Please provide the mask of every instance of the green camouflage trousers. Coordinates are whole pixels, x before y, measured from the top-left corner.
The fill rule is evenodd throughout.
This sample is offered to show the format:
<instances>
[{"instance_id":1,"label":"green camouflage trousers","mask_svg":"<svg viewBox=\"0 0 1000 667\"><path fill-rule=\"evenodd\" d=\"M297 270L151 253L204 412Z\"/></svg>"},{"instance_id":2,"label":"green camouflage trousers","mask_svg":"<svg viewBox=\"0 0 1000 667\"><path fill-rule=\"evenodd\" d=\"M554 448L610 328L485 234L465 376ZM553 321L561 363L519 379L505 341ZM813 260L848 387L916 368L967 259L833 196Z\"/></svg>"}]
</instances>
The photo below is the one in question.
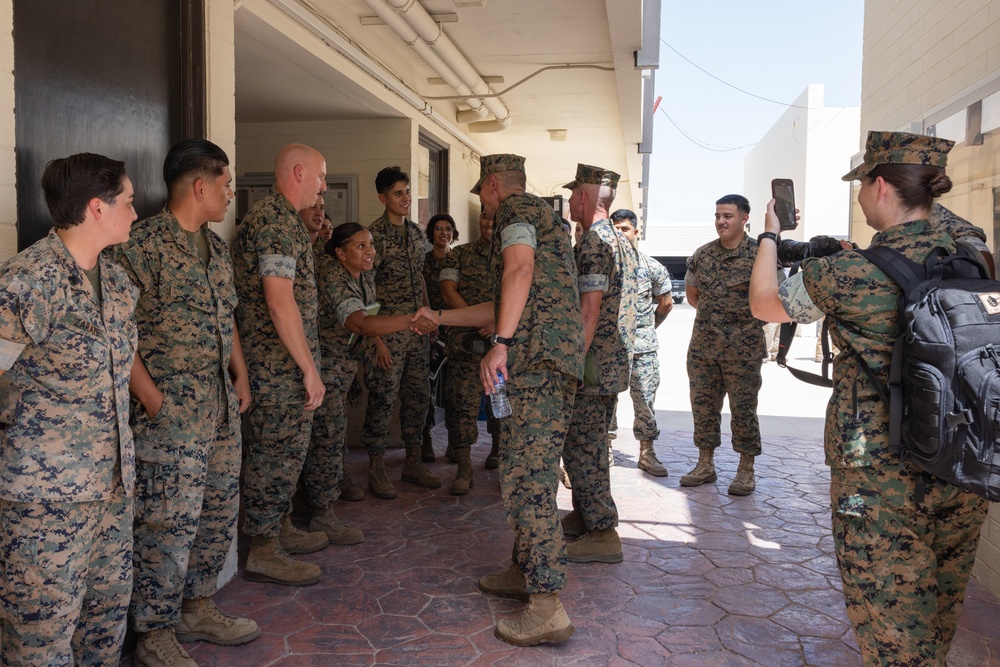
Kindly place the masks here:
<instances>
[{"instance_id":1,"label":"green camouflage trousers","mask_svg":"<svg viewBox=\"0 0 1000 667\"><path fill-rule=\"evenodd\" d=\"M635 438L639 440L655 440L659 435L659 430L655 418L654 404L656 392L660 382L660 374L658 356L656 351L633 355L630 382L630 395L634 409L633 433ZM609 427L609 431L617 429Z\"/></svg>"},{"instance_id":2,"label":"green camouflage trousers","mask_svg":"<svg viewBox=\"0 0 1000 667\"><path fill-rule=\"evenodd\" d=\"M124 496L121 484L117 481L115 493L107 500L76 503L43 502L21 503L0 500L0 652L0 664L32 666L92 665L97 666L118 665L126 628L127 612L132 583L132 538L133 498Z\"/></svg>"},{"instance_id":3,"label":"green camouflage trousers","mask_svg":"<svg viewBox=\"0 0 1000 667\"><path fill-rule=\"evenodd\" d=\"M226 392L218 380L212 383L203 383L196 399L185 402L181 410L162 409L155 420L142 424L137 415L136 442L136 473L134 551L134 585L130 614L133 627L141 633L171 627L180 621L181 598L203 598L212 596L218 590L218 578L236 535L239 506L239 476L241 461L240 420L230 420Z\"/></svg>"},{"instance_id":4,"label":"green camouflage trousers","mask_svg":"<svg viewBox=\"0 0 1000 667\"><path fill-rule=\"evenodd\" d=\"M757 413L758 395L762 384L760 359L742 360L708 358L694 352L689 352L687 360L687 372L689 377L690 397L694 426L694 444L700 449L716 449L721 443L721 412L724 398L728 394L731 414L732 445L737 453L755 456L761 454L761 440Z\"/></svg>"},{"instance_id":5,"label":"green camouflage trousers","mask_svg":"<svg viewBox=\"0 0 1000 667\"><path fill-rule=\"evenodd\" d=\"M478 441L479 433L477 421L483 394L482 384L479 374L481 357L452 354L446 363L444 381L445 424L448 431L448 444L454 448L470 447ZM498 433L499 421L492 416L490 402L487 400L487 429L489 433Z\"/></svg>"},{"instance_id":6,"label":"green camouflage trousers","mask_svg":"<svg viewBox=\"0 0 1000 667\"><path fill-rule=\"evenodd\" d=\"M847 608L866 667L944 667L976 553L980 530L989 507L986 500L951 485L938 486L924 480L922 473L909 463L903 467L831 468L831 496L834 540ZM915 500L920 485L925 486L922 503Z\"/></svg>"},{"instance_id":7,"label":"green camouflage trousers","mask_svg":"<svg viewBox=\"0 0 1000 667\"><path fill-rule=\"evenodd\" d=\"M247 413L250 424L247 445L243 487L245 517L243 531L252 537L278 537L280 530L280 521L291 509L291 503L304 463L310 443L311 427L314 411L306 411L302 404L274 405L253 405Z\"/></svg>"},{"instance_id":8,"label":"green camouflage trousers","mask_svg":"<svg viewBox=\"0 0 1000 667\"><path fill-rule=\"evenodd\" d=\"M342 479L347 425L347 395L357 371L357 362L348 356L335 359L323 359L322 375L326 391L323 403L314 413L311 441L303 472L303 476L312 509L329 509L340 497L340 483Z\"/></svg>"},{"instance_id":9,"label":"green camouflage trousers","mask_svg":"<svg viewBox=\"0 0 1000 667\"><path fill-rule=\"evenodd\" d=\"M573 508L578 511L584 520L587 530L605 530L618 526L618 513L610 488L610 471L608 457L608 426L617 406L617 396L599 395L596 387L584 386L577 391L571 419L562 454L564 464L572 485L572 496Z\"/></svg>"},{"instance_id":10,"label":"green camouflage trousers","mask_svg":"<svg viewBox=\"0 0 1000 667\"><path fill-rule=\"evenodd\" d=\"M542 364L509 379L507 385L513 414L500 420L500 477L501 493L515 539L513 558L524 574L526 589L529 593L556 592L564 587L566 576L566 549L556 503L559 458L571 415L577 379Z\"/></svg>"},{"instance_id":11,"label":"green camouflage trousers","mask_svg":"<svg viewBox=\"0 0 1000 667\"><path fill-rule=\"evenodd\" d=\"M364 366L364 377L368 395L365 419L362 431L361 441L369 453L383 453L389 443L389 431L390 421L397 399L400 399L400 411L401 433L404 446L408 448L420 447L430 399L429 376L429 339L407 331L382 337L392 356L392 363L389 369L377 368L373 359Z\"/></svg>"}]
</instances>

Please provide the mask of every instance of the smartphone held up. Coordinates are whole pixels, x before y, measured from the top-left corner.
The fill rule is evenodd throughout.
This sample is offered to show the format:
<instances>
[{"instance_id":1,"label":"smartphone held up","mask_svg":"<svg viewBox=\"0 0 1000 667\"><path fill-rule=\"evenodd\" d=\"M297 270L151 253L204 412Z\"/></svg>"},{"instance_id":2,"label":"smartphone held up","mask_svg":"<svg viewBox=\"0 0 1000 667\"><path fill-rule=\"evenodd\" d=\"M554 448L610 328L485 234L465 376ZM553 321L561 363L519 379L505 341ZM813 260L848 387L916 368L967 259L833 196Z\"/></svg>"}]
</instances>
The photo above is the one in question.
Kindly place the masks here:
<instances>
[{"instance_id":1,"label":"smartphone held up","mask_svg":"<svg viewBox=\"0 0 1000 667\"><path fill-rule=\"evenodd\" d=\"M795 229L797 226L793 184L792 179L772 179L771 184L772 196L775 200L775 211L780 223L780 229L783 231Z\"/></svg>"}]
</instances>

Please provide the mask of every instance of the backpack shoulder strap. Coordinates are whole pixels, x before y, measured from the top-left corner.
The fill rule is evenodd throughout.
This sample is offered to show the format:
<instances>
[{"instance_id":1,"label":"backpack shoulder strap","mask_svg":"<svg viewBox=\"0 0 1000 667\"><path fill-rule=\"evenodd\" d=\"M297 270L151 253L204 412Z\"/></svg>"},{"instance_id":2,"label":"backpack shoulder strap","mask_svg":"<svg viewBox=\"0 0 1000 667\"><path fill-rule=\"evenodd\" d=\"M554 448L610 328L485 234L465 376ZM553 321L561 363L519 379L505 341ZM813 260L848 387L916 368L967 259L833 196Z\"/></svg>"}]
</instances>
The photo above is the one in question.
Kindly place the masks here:
<instances>
[{"instance_id":1,"label":"backpack shoulder strap","mask_svg":"<svg viewBox=\"0 0 1000 667\"><path fill-rule=\"evenodd\" d=\"M858 254L874 264L905 290L910 286L926 279L926 273L924 267L910 260L894 249L883 246L877 246L864 250L857 250Z\"/></svg>"}]
</instances>

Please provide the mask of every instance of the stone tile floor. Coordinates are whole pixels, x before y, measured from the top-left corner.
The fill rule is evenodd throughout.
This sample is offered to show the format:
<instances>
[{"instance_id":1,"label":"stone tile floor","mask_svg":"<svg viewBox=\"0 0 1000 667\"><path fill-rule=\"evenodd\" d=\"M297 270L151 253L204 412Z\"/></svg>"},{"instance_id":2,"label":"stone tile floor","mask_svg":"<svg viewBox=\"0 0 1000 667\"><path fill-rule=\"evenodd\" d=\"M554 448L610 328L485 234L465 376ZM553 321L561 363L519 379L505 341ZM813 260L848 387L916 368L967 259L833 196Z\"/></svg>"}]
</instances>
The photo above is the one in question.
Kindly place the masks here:
<instances>
[{"instance_id":1,"label":"stone tile floor","mask_svg":"<svg viewBox=\"0 0 1000 667\"><path fill-rule=\"evenodd\" d=\"M689 432L664 432L656 446L660 456L670 469L669 478L652 478L636 470L637 444L627 429L616 439L612 486L620 514L625 561L619 565L571 564L562 599L577 630L564 644L517 649L493 637L495 620L516 615L523 604L480 594L475 584L480 575L507 567L512 543L499 494L497 472L482 468L489 441L483 436L474 450L476 485L468 497L451 497L447 491L454 469L440 457L430 468L444 478L442 489L430 491L399 483L399 497L388 502L368 495L362 503L338 503L337 512L346 522L364 529L366 541L353 547L333 547L301 558L320 564L326 576L317 584L303 589L252 583L237 577L215 597L223 609L255 618L264 629L261 637L248 645L228 648L196 643L185 647L200 665L278 666L375 665L477 665L744 666L789 667L800 665L847 667L861 664L843 603L830 534L827 472L818 438L764 435L764 454L757 459L758 487L751 497L735 498L726 493L738 460L726 438L717 456L718 483L692 489L680 489L678 480L696 460ZM1000 619L999 602L973 580L948 664L953 667L1000 666ZM357 483L365 479L365 452L352 449L348 465ZM404 452L393 449L388 455L391 475L398 478ZM569 492L560 487L560 508L569 508ZM436 443L446 440L442 425L435 432ZM240 545L241 564L248 546L245 538Z\"/></svg>"}]
</instances>

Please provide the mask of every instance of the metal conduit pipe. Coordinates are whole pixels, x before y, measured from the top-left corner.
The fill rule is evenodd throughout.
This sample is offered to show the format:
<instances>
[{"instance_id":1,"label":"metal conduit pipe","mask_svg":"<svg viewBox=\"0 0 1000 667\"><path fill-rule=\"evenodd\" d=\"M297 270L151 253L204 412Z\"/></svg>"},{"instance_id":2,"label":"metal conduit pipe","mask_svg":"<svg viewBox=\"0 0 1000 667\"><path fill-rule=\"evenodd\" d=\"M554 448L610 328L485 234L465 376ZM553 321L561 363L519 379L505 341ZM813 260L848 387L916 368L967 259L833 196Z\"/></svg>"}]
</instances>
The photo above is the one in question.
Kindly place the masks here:
<instances>
[{"instance_id":1,"label":"metal conduit pipe","mask_svg":"<svg viewBox=\"0 0 1000 667\"><path fill-rule=\"evenodd\" d=\"M384 0L398 12L423 40L431 46L474 94L479 95L490 94L490 88L436 22L416 0ZM496 120L470 124L470 132L490 132L505 129L510 125L510 110L497 98L484 98L483 101L487 109L495 116Z\"/></svg>"},{"instance_id":2,"label":"metal conduit pipe","mask_svg":"<svg viewBox=\"0 0 1000 667\"><path fill-rule=\"evenodd\" d=\"M457 75L425 41L421 39L412 26L383 0L365 0L371 9L409 46L459 95L468 96L466 100L471 110L457 112L457 119L460 124L485 119L489 113L482 100L473 94Z\"/></svg>"}]
</instances>

